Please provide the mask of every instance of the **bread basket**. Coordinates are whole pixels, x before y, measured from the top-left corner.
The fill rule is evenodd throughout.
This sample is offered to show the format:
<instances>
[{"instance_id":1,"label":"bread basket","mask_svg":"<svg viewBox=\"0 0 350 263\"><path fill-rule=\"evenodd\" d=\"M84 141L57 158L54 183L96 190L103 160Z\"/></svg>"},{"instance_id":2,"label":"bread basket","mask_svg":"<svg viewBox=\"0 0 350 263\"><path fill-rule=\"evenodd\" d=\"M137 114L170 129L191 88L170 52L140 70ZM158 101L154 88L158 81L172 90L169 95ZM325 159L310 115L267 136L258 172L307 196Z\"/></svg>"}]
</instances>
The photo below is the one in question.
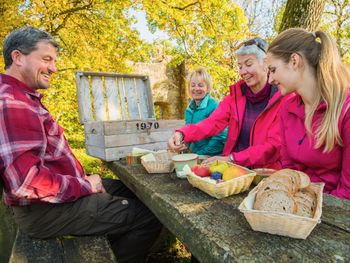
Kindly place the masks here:
<instances>
[{"instance_id":1,"label":"bread basket","mask_svg":"<svg viewBox=\"0 0 350 263\"><path fill-rule=\"evenodd\" d=\"M173 161L171 160L172 156L176 154L171 152L165 151L159 151L154 153L150 153L141 157L141 163L144 167L148 173L169 173L173 172L175 167Z\"/></svg>"},{"instance_id":2,"label":"bread basket","mask_svg":"<svg viewBox=\"0 0 350 263\"><path fill-rule=\"evenodd\" d=\"M251 190L248 195L239 206L239 209L243 214L253 230L278 235L301 239L306 239L317 224L321 222L322 206L322 195L324 183L311 183L309 187L313 189L317 197L317 203L313 219L292 214L276 212L270 212L259 210L254 210L253 205L255 201L255 197L258 190L258 186Z\"/></svg>"},{"instance_id":3,"label":"bread basket","mask_svg":"<svg viewBox=\"0 0 350 263\"><path fill-rule=\"evenodd\" d=\"M188 174L187 178L190 184L199 189L203 191L213 197L219 199L246 191L250 186L256 174L255 172L241 166L233 164L233 166L237 166L247 171L247 174L241 176L230 180L217 183L217 181L209 178L210 177L200 177L192 173Z\"/></svg>"}]
</instances>

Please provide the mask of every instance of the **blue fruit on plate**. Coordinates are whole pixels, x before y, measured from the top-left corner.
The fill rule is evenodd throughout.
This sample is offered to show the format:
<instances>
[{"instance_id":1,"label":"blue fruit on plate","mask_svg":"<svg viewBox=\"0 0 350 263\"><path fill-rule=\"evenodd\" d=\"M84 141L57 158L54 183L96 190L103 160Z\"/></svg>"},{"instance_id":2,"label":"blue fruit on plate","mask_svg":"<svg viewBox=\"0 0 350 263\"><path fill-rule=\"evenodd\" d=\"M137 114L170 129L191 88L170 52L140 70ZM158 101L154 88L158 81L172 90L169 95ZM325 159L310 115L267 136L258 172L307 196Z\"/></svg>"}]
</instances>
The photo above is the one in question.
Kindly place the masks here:
<instances>
[{"instance_id":1,"label":"blue fruit on plate","mask_svg":"<svg viewBox=\"0 0 350 263\"><path fill-rule=\"evenodd\" d=\"M211 174L211 178L215 180L223 179L222 178L222 173L220 172L212 172Z\"/></svg>"}]
</instances>

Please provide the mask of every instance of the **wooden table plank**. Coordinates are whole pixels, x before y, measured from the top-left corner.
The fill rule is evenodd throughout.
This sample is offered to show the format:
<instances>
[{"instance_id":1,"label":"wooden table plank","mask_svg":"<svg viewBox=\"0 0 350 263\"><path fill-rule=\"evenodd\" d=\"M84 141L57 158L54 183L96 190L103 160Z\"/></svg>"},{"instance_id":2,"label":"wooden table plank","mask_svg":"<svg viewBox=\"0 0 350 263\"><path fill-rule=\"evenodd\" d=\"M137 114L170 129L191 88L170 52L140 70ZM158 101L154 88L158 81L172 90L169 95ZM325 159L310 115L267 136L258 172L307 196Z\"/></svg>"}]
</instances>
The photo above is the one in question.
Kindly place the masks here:
<instances>
[{"instance_id":1,"label":"wooden table plank","mask_svg":"<svg viewBox=\"0 0 350 263\"><path fill-rule=\"evenodd\" d=\"M323 213L321 217L321 219L324 223L336 226L349 232L350 232L350 201L332 196L333 195L324 194L323 197L324 202L323 205Z\"/></svg>"},{"instance_id":2,"label":"wooden table plank","mask_svg":"<svg viewBox=\"0 0 350 263\"><path fill-rule=\"evenodd\" d=\"M155 214L166 227L184 243L201 262L239 262L248 261L281 262L291 261L296 262L350 262L350 234L348 230L349 222L341 213L347 213L348 209L343 211L340 204L336 201L328 201L334 197L325 198L326 203L323 218L326 223L322 223L317 226L306 240L301 240L253 231L238 208L239 205L248 192L218 200L211 197L197 189L193 188L186 180L177 179L175 174L147 174L141 165L126 166L124 161L117 161L109 164L110 167L117 175ZM340 220L333 220L336 216L331 214L333 207L337 207Z\"/></svg>"}]
</instances>

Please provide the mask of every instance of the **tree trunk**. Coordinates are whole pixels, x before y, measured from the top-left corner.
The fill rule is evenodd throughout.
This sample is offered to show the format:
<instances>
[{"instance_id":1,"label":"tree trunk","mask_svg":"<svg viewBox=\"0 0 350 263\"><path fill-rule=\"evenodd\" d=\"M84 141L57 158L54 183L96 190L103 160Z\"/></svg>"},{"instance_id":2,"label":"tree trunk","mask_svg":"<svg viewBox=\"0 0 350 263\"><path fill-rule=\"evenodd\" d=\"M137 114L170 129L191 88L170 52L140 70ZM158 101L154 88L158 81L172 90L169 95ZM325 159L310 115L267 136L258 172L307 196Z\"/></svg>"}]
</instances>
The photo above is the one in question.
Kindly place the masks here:
<instances>
[{"instance_id":1,"label":"tree trunk","mask_svg":"<svg viewBox=\"0 0 350 263\"><path fill-rule=\"evenodd\" d=\"M279 30L281 32L289 28L296 27L304 28L309 31L314 31L318 28L323 12L325 4L325 0L288 0L286 6L285 10Z\"/></svg>"}]
</instances>

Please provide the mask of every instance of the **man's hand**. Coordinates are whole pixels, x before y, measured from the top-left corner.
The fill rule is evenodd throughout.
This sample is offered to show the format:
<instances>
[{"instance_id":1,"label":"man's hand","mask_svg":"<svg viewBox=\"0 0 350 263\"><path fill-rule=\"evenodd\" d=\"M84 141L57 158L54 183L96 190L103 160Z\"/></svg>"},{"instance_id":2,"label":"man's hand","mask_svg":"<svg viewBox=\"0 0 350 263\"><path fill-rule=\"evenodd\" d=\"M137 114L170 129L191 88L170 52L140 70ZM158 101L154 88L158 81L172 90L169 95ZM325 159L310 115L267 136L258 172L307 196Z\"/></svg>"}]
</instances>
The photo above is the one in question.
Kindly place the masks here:
<instances>
[{"instance_id":1,"label":"man's hand","mask_svg":"<svg viewBox=\"0 0 350 263\"><path fill-rule=\"evenodd\" d=\"M168 141L168 145L169 149L174 150L172 151L177 151L179 152L187 149L187 147L184 143L183 141L183 137L182 133L178 132L175 132L170 138Z\"/></svg>"},{"instance_id":2,"label":"man's hand","mask_svg":"<svg viewBox=\"0 0 350 263\"><path fill-rule=\"evenodd\" d=\"M230 162L230 160L228 156L212 156L214 157L210 157L206 159L202 162L203 165L207 165L215 161L221 161Z\"/></svg>"},{"instance_id":3,"label":"man's hand","mask_svg":"<svg viewBox=\"0 0 350 263\"><path fill-rule=\"evenodd\" d=\"M106 191L103 186L101 176L97 174L93 174L91 175L90 175L85 178L90 184L92 188L93 193L105 193Z\"/></svg>"}]
</instances>

